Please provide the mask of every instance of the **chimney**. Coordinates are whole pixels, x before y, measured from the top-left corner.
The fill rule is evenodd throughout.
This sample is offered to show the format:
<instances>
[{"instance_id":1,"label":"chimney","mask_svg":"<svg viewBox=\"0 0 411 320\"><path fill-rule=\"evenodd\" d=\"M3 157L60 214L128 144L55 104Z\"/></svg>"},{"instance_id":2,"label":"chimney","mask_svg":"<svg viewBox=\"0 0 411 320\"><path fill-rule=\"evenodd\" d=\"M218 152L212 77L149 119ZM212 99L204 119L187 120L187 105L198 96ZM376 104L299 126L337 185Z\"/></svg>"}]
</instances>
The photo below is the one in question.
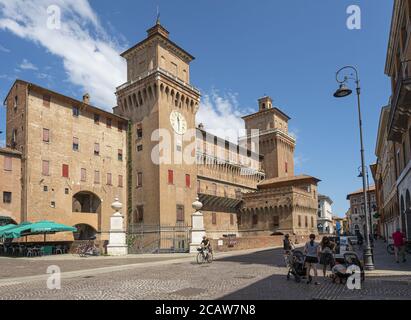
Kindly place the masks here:
<instances>
[{"instance_id":1,"label":"chimney","mask_svg":"<svg viewBox=\"0 0 411 320\"><path fill-rule=\"evenodd\" d=\"M83 103L89 105L90 103L90 95L87 93L83 95Z\"/></svg>"}]
</instances>

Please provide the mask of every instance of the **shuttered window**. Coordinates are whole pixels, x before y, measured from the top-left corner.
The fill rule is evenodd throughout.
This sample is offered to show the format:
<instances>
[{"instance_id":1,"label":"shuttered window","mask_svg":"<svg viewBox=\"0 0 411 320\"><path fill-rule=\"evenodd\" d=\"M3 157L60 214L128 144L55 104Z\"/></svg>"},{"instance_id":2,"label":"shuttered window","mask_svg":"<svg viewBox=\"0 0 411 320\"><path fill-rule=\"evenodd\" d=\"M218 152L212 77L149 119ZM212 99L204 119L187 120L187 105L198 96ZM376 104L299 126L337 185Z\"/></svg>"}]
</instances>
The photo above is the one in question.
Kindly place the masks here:
<instances>
[{"instance_id":1,"label":"shuttered window","mask_svg":"<svg viewBox=\"0 0 411 320\"><path fill-rule=\"evenodd\" d=\"M51 97L50 95L43 95L43 106L48 108L50 107Z\"/></svg>"},{"instance_id":2,"label":"shuttered window","mask_svg":"<svg viewBox=\"0 0 411 320\"><path fill-rule=\"evenodd\" d=\"M94 182L95 184L99 184L100 182L100 173L99 171L95 171L94 176Z\"/></svg>"},{"instance_id":3,"label":"shuttered window","mask_svg":"<svg viewBox=\"0 0 411 320\"><path fill-rule=\"evenodd\" d=\"M82 182L86 182L87 180L87 170L84 168L82 168L81 171L81 180Z\"/></svg>"},{"instance_id":4,"label":"shuttered window","mask_svg":"<svg viewBox=\"0 0 411 320\"><path fill-rule=\"evenodd\" d=\"M187 188L191 188L191 178L189 174L186 174L186 182L185 180L186 186Z\"/></svg>"},{"instance_id":5,"label":"shuttered window","mask_svg":"<svg viewBox=\"0 0 411 320\"><path fill-rule=\"evenodd\" d=\"M99 143L95 143L94 146L94 155L99 156L100 154L100 147Z\"/></svg>"},{"instance_id":6,"label":"shuttered window","mask_svg":"<svg viewBox=\"0 0 411 320\"><path fill-rule=\"evenodd\" d=\"M177 222L183 222L185 221L184 210L184 206L180 205L177 205Z\"/></svg>"},{"instance_id":7,"label":"shuttered window","mask_svg":"<svg viewBox=\"0 0 411 320\"><path fill-rule=\"evenodd\" d=\"M42 173L44 176L48 176L49 174L49 161L43 160L42 163Z\"/></svg>"},{"instance_id":8,"label":"shuttered window","mask_svg":"<svg viewBox=\"0 0 411 320\"><path fill-rule=\"evenodd\" d=\"M107 185L111 186L112 184L112 174L111 173L107 173Z\"/></svg>"},{"instance_id":9,"label":"shuttered window","mask_svg":"<svg viewBox=\"0 0 411 320\"><path fill-rule=\"evenodd\" d=\"M120 175L118 177L118 187L123 187L123 177L124 176Z\"/></svg>"},{"instance_id":10,"label":"shuttered window","mask_svg":"<svg viewBox=\"0 0 411 320\"><path fill-rule=\"evenodd\" d=\"M212 225L216 225L217 223L217 215L214 211L212 214Z\"/></svg>"},{"instance_id":11,"label":"shuttered window","mask_svg":"<svg viewBox=\"0 0 411 320\"><path fill-rule=\"evenodd\" d=\"M10 157L5 157L4 160L4 170L8 171L12 171L12 158Z\"/></svg>"},{"instance_id":12,"label":"shuttered window","mask_svg":"<svg viewBox=\"0 0 411 320\"><path fill-rule=\"evenodd\" d=\"M168 183L169 185L173 185L174 183L174 174L173 170L168 170Z\"/></svg>"},{"instance_id":13,"label":"shuttered window","mask_svg":"<svg viewBox=\"0 0 411 320\"><path fill-rule=\"evenodd\" d=\"M69 166L67 164L63 164L62 167L62 177L67 178L69 177Z\"/></svg>"},{"instance_id":14,"label":"shuttered window","mask_svg":"<svg viewBox=\"0 0 411 320\"><path fill-rule=\"evenodd\" d=\"M47 142L47 144L50 140L50 138L49 129L43 128L43 142Z\"/></svg>"}]
</instances>

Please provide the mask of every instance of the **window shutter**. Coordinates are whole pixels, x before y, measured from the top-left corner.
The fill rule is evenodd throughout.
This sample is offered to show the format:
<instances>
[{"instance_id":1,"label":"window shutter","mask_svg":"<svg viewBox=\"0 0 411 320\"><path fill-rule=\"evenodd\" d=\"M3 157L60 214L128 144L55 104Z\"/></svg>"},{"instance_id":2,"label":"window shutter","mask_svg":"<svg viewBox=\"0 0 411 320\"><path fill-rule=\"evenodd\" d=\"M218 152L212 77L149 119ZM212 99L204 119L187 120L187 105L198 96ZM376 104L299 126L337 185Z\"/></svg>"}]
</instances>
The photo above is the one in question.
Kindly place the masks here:
<instances>
[{"instance_id":1,"label":"window shutter","mask_svg":"<svg viewBox=\"0 0 411 320\"><path fill-rule=\"evenodd\" d=\"M94 183L97 184L101 183L100 182L100 173L99 171L95 171L94 179Z\"/></svg>"},{"instance_id":2,"label":"window shutter","mask_svg":"<svg viewBox=\"0 0 411 320\"><path fill-rule=\"evenodd\" d=\"M139 172L137 176L137 185L138 187L142 187L143 183L143 173Z\"/></svg>"},{"instance_id":3,"label":"window shutter","mask_svg":"<svg viewBox=\"0 0 411 320\"><path fill-rule=\"evenodd\" d=\"M168 184L172 185L173 183L174 185L174 174L173 170L169 170L168 173Z\"/></svg>"},{"instance_id":4,"label":"window shutter","mask_svg":"<svg viewBox=\"0 0 411 320\"><path fill-rule=\"evenodd\" d=\"M191 178L189 174L186 174L186 187L189 188L191 187Z\"/></svg>"},{"instance_id":5,"label":"window shutter","mask_svg":"<svg viewBox=\"0 0 411 320\"><path fill-rule=\"evenodd\" d=\"M212 215L212 224L215 225L217 224L217 217L215 212L213 212Z\"/></svg>"},{"instance_id":6,"label":"window shutter","mask_svg":"<svg viewBox=\"0 0 411 320\"><path fill-rule=\"evenodd\" d=\"M42 164L42 174L48 176L49 174L49 161L43 161Z\"/></svg>"},{"instance_id":7,"label":"window shutter","mask_svg":"<svg viewBox=\"0 0 411 320\"><path fill-rule=\"evenodd\" d=\"M62 175L64 178L68 178L69 176L69 166L65 164L63 164L62 167Z\"/></svg>"},{"instance_id":8,"label":"window shutter","mask_svg":"<svg viewBox=\"0 0 411 320\"><path fill-rule=\"evenodd\" d=\"M120 175L118 177L118 187L123 187L123 177L124 176Z\"/></svg>"},{"instance_id":9,"label":"window shutter","mask_svg":"<svg viewBox=\"0 0 411 320\"><path fill-rule=\"evenodd\" d=\"M112 185L112 174L111 173L107 173L107 185Z\"/></svg>"},{"instance_id":10,"label":"window shutter","mask_svg":"<svg viewBox=\"0 0 411 320\"><path fill-rule=\"evenodd\" d=\"M47 129L43 128L43 142L49 142L49 129Z\"/></svg>"},{"instance_id":11,"label":"window shutter","mask_svg":"<svg viewBox=\"0 0 411 320\"><path fill-rule=\"evenodd\" d=\"M10 157L5 157L4 160L4 170L8 171L12 171L12 158Z\"/></svg>"},{"instance_id":12,"label":"window shutter","mask_svg":"<svg viewBox=\"0 0 411 320\"><path fill-rule=\"evenodd\" d=\"M82 168L81 171L81 181L85 182L87 178L87 173L86 169Z\"/></svg>"}]
</instances>

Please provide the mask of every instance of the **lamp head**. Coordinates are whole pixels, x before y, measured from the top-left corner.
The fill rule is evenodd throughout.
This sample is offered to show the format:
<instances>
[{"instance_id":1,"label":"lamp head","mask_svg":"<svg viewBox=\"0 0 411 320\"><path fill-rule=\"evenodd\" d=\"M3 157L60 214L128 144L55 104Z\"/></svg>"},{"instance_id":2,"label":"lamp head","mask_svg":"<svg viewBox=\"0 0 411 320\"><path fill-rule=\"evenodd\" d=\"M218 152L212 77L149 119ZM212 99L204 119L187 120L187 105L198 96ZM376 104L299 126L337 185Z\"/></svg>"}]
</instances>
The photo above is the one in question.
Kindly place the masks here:
<instances>
[{"instance_id":1,"label":"lamp head","mask_svg":"<svg viewBox=\"0 0 411 320\"><path fill-rule=\"evenodd\" d=\"M351 95L352 91L343 83L342 83L337 91L334 93L334 97L339 98L347 97L347 96Z\"/></svg>"}]
</instances>

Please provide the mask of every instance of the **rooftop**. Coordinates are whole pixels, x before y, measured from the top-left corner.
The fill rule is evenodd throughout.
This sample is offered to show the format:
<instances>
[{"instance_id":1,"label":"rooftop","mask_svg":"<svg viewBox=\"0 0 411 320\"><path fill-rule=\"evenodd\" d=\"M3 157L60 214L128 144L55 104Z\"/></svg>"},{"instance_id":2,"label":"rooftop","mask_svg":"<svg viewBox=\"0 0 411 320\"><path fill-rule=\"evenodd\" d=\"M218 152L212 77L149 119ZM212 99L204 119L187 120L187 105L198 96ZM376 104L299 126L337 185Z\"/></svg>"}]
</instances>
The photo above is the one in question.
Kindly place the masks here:
<instances>
[{"instance_id":1,"label":"rooftop","mask_svg":"<svg viewBox=\"0 0 411 320\"><path fill-rule=\"evenodd\" d=\"M362 188L358 190L351 193L347 195L347 199L348 201L350 197L354 195L359 195L363 193L363 189ZM368 191L367 191L368 193L375 192L375 185L371 185L373 186L370 186Z\"/></svg>"},{"instance_id":2,"label":"rooftop","mask_svg":"<svg viewBox=\"0 0 411 320\"><path fill-rule=\"evenodd\" d=\"M302 183L307 183L307 182L311 183L316 184L322 180L320 180L311 176L302 174L304 175L293 176L291 177L279 177L265 180L258 185L258 188L262 189L274 187L286 186L291 185L297 182Z\"/></svg>"}]
</instances>

